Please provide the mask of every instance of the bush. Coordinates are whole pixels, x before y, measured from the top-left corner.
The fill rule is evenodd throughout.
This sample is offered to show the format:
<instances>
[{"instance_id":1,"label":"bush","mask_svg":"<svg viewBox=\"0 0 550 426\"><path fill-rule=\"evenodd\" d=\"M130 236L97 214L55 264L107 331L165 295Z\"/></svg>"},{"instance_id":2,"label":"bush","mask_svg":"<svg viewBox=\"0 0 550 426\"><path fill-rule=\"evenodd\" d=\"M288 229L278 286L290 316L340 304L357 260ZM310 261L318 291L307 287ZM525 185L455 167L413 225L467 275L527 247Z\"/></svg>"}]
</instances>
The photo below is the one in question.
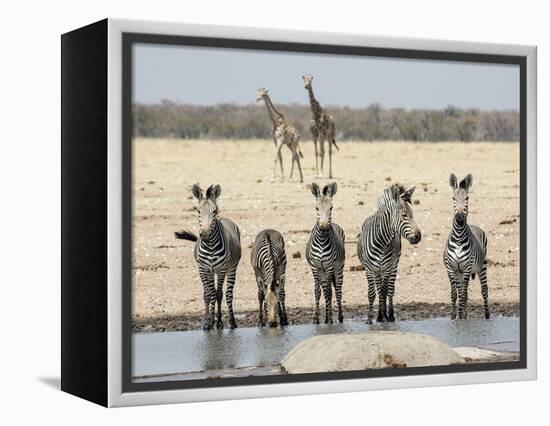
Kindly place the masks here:
<instances>
[{"instance_id":1,"label":"bush","mask_svg":"<svg viewBox=\"0 0 550 426\"><path fill-rule=\"evenodd\" d=\"M442 110L426 110L384 109L377 103L364 108L337 107L327 106L327 111L333 116L337 133L337 140L398 140L421 141L519 141L519 113L515 111L482 111L475 109L461 109L450 105ZM210 106L197 106L164 101L159 104L134 104L134 135L140 137L153 137L195 139L271 139L272 124L263 104L238 105L230 104L221 104ZM287 121L298 129L302 140L311 139L310 127L311 113L309 106L292 104L276 107L284 114Z\"/></svg>"}]
</instances>

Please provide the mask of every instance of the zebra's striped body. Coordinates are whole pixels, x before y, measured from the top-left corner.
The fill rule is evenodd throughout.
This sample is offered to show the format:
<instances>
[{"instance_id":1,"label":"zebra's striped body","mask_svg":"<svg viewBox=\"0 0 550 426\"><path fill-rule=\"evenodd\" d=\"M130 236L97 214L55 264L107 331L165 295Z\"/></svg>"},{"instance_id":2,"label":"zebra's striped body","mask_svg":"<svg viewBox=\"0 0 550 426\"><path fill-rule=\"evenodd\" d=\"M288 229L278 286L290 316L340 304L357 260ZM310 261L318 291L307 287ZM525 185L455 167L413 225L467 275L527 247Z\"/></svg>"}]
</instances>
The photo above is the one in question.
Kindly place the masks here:
<instances>
[{"instance_id":1,"label":"zebra's striped body","mask_svg":"<svg viewBox=\"0 0 550 426\"><path fill-rule=\"evenodd\" d=\"M344 232L340 226L332 222L332 198L337 189L336 182L325 186L322 195L316 183L311 185L311 190L317 200L317 221L312 231L306 247L306 259L312 270L315 286L315 306L314 323L319 324L319 302L322 290L325 297L325 323L333 323L332 314L332 286L335 291L338 310L338 321L343 323L342 298L343 274L345 262L345 237Z\"/></svg>"},{"instance_id":2,"label":"zebra's striped body","mask_svg":"<svg viewBox=\"0 0 550 426\"><path fill-rule=\"evenodd\" d=\"M373 304L378 292L379 306L377 321L394 321L393 298L395 290L395 281L401 253L401 236L405 237L413 244L417 244L421 238L421 233L413 219L412 211L410 207L410 201L415 187L405 191L401 185L394 185L383 192L378 201L378 210L371 216L366 219L358 236L357 249L358 257L365 269L368 285L368 293L369 305L367 322L371 324L373 316Z\"/></svg>"},{"instance_id":3,"label":"zebra's striped body","mask_svg":"<svg viewBox=\"0 0 550 426\"><path fill-rule=\"evenodd\" d=\"M260 232L256 237L251 252L251 263L254 270L258 287L259 315L258 326L264 326L266 317L270 327L277 327L277 314L281 326L286 326L288 323L285 306L285 277L287 261L286 257L284 240L281 234L277 230L268 229Z\"/></svg>"},{"instance_id":4,"label":"zebra's striped body","mask_svg":"<svg viewBox=\"0 0 550 426\"><path fill-rule=\"evenodd\" d=\"M217 328L224 328L221 316L221 305L223 297L223 284L227 279L226 294L226 301L231 329L237 327L233 310L233 291L235 283L237 267L241 257L240 232L238 226L229 219L216 217L218 209L216 202L221 192L219 185L209 187L205 196L198 185L193 185L193 192L199 203L199 215L200 233L199 237L187 231L176 233L177 238L196 241L194 253L203 287L204 292L205 314L203 328L207 330L213 328L215 317L215 310L217 302L217 319L216 324Z\"/></svg>"},{"instance_id":5,"label":"zebra's striped body","mask_svg":"<svg viewBox=\"0 0 550 426\"><path fill-rule=\"evenodd\" d=\"M453 191L454 212L452 229L446 243L443 258L451 286L451 301L452 305L451 318L455 319L457 315L456 305L457 297L459 297L458 319L467 319L467 305L469 280L478 274L481 285L481 291L484 302L485 319L491 318L488 303L487 267L486 263L487 239L484 231L479 227L467 224L468 202L468 192L473 180L472 176L468 175L457 185L456 175L451 174L450 185Z\"/></svg>"}]
</instances>

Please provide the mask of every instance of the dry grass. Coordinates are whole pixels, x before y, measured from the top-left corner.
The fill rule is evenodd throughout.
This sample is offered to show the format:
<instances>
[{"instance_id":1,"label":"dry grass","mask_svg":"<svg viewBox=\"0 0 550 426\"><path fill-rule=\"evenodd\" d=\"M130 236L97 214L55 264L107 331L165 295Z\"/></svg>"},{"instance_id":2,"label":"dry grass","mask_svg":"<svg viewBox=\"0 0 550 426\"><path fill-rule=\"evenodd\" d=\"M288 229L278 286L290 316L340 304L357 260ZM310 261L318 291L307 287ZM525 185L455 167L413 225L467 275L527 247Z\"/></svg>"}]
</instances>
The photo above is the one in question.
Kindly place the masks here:
<instances>
[{"instance_id":1,"label":"dry grass","mask_svg":"<svg viewBox=\"0 0 550 426\"><path fill-rule=\"evenodd\" d=\"M304 257L305 244L315 220L314 198L304 185L314 180L313 143L302 142L304 183L288 179L291 153L284 151L286 179L271 184L273 145L271 141L209 141L155 140L136 140L134 155L134 266L133 307L135 320L170 315L195 315L203 312L202 288L193 257L193 243L174 239L173 232L184 228L197 231L197 218L190 190L192 183L199 182L204 186L219 182L223 188L220 203L221 215L232 219L241 227L243 254L237 276L234 305L237 313L257 309L257 290L250 262L250 245L258 231L270 227L280 230L284 235L289 259L287 277L287 304L290 308L311 307L314 299L312 275ZM451 171L461 177L470 171L474 177L470 206L469 223L480 225L488 234L490 302L519 303L519 147L517 143L410 143L396 142L370 143L340 143L340 151L334 155L334 173L340 189L334 198L333 219L346 231L347 247L343 304L367 304L367 286L363 272L349 270L358 264L354 241L363 221L374 209L378 195L390 183L398 181L408 186L417 185L415 217L423 234L422 242L416 247L404 242L396 289L395 303L449 303L449 285L442 259L442 249L451 226L452 204L448 178ZM470 284L470 300L475 303L481 300L478 280ZM327 178L318 180L321 184L328 182ZM301 252L301 259L291 256Z\"/></svg>"}]
</instances>

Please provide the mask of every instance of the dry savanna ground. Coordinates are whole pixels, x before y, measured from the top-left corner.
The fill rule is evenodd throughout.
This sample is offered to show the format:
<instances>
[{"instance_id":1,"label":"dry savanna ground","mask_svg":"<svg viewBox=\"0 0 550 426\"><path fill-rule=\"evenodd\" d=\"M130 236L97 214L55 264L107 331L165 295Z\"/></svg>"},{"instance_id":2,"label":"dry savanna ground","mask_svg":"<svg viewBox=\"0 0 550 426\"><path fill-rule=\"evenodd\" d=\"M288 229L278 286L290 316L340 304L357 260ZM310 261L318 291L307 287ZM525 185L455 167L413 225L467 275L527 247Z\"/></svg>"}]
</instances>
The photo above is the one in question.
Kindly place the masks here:
<instances>
[{"instance_id":1,"label":"dry savanna ground","mask_svg":"<svg viewBox=\"0 0 550 426\"><path fill-rule=\"evenodd\" d=\"M193 243L174 239L174 231L185 229L198 232L196 205L190 190L192 183L199 182L204 188L213 183L221 184L220 215L236 221L241 231L243 252L237 275L234 303L238 324L254 325L257 307L257 288L250 262L250 247L256 234L265 227L278 229L285 237L288 260L286 291L290 323L310 322L314 300L312 275L304 256L307 239L316 217L313 197L305 184L315 181L325 185L329 179L314 179L313 142L302 142L304 183L299 183L297 174L289 180L290 150L283 150L286 179L271 183L273 144L270 140L244 141L220 141L139 139L134 142L133 307L134 330L164 330L199 328L204 308L202 289L193 255ZM345 318L364 316L367 302L367 285L364 273L357 270L356 238L364 219L373 212L377 198L384 188L397 181L407 186L416 185L414 214L423 236L421 243L414 247L404 241L395 296L397 320L448 315L450 287L442 261L442 250L450 229L453 209L448 177L452 171L460 178L470 171L475 180L470 196L469 223L481 226L488 235L488 263L489 295L494 315L517 315L519 302L519 146L515 143L474 143L342 142L333 157L334 179L339 185L334 200L333 221L341 225L346 233L346 262L343 292ZM470 284L470 317L481 316L479 283L477 279Z\"/></svg>"}]
</instances>

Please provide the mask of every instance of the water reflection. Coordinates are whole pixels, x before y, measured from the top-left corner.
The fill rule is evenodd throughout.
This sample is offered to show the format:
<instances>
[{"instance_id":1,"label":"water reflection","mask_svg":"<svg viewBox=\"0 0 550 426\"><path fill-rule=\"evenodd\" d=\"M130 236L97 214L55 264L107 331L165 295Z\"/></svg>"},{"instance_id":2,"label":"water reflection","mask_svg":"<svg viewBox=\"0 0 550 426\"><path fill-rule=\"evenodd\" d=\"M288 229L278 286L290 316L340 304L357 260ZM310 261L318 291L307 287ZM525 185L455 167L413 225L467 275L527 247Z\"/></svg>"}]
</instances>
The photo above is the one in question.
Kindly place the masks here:
<instances>
[{"instance_id":1,"label":"water reflection","mask_svg":"<svg viewBox=\"0 0 550 426\"><path fill-rule=\"evenodd\" d=\"M490 320L476 319L461 321L453 321L446 319L435 319L419 321L402 321L368 325L362 322L349 321L342 324L323 325L299 325L282 328L244 328L206 332L201 331L150 333L134 333L133 376L139 376L181 373L255 366L277 365L292 348L301 341L315 335L362 332L370 330L394 330L431 335L454 347L463 346L472 346L504 351L519 351L519 318L496 318Z\"/></svg>"}]
</instances>

